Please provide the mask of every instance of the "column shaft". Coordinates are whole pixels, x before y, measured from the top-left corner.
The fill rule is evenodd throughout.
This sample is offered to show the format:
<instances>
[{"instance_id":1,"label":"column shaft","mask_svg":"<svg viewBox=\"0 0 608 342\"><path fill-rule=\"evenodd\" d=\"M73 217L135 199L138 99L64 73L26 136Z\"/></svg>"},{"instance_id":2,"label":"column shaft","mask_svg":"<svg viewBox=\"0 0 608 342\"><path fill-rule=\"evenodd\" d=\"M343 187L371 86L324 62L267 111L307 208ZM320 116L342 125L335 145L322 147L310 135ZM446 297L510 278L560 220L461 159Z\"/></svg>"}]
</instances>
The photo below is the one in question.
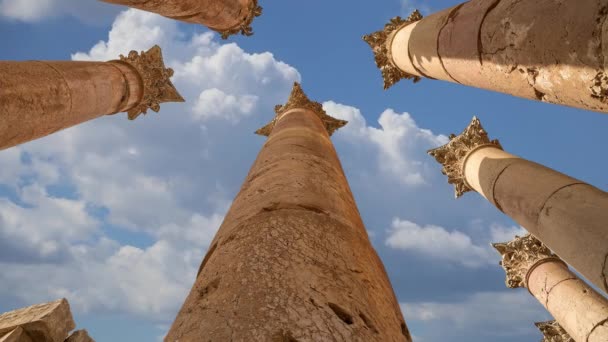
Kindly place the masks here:
<instances>
[{"instance_id":1,"label":"column shaft","mask_svg":"<svg viewBox=\"0 0 608 342\"><path fill-rule=\"evenodd\" d=\"M528 272L527 286L531 294L544 306L576 342L603 342L608 341L608 300L594 290L572 272L568 268L562 261L551 261L539 263Z\"/></svg>"},{"instance_id":2,"label":"column shaft","mask_svg":"<svg viewBox=\"0 0 608 342\"><path fill-rule=\"evenodd\" d=\"M487 133L477 118L473 118L472 122L459 136L451 135L449 143L428 152L444 166L442 172L448 176L448 182L455 185L457 198L468 191L475 190L498 208L533 234L570 265L577 270L595 285L608 293L608 232L606 226L608 222L608 193L583 182L536 163L523 159L503 151L498 140L490 140Z\"/></svg>"},{"instance_id":3,"label":"column shaft","mask_svg":"<svg viewBox=\"0 0 608 342\"><path fill-rule=\"evenodd\" d=\"M16 62L0 61L0 150L33 140L101 116L127 111L131 120L150 109L158 112L162 102L183 102L182 98L169 80L174 71L164 67L160 48L156 46L145 52L138 53L133 51L126 57L120 55L120 60L105 62L41 61Z\"/></svg>"},{"instance_id":4,"label":"column shaft","mask_svg":"<svg viewBox=\"0 0 608 342\"><path fill-rule=\"evenodd\" d=\"M193 288L181 309L167 337L167 341L266 341L412 341L383 265L371 245L335 150L327 132L328 127L319 114L305 108L294 108L281 113L273 123L270 134L216 236L202 264Z\"/></svg>"},{"instance_id":5,"label":"column shaft","mask_svg":"<svg viewBox=\"0 0 608 342\"><path fill-rule=\"evenodd\" d=\"M169 18L186 22L200 24L222 33L225 39L230 34L241 32L247 35L252 33L249 26L255 16L261 15L261 8L257 4L257 0L155 0L151 1L147 0L100 0L105 2L127 6L150 12L156 13Z\"/></svg>"},{"instance_id":6,"label":"column shaft","mask_svg":"<svg viewBox=\"0 0 608 342\"><path fill-rule=\"evenodd\" d=\"M141 100L142 90L141 79L135 69L116 63L92 62L53 62L32 61L28 62L0 62L0 140L0 150L33 140L106 114L111 114L127 110Z\"/></svg>"},{"instance_id":7,"label":"column shaft","mask_svg":"<svg viewBox=\"0 0 608 342\"><path fill-rule=\"evenodd\" d=\"M421 19L416 15L412 21L403 21L401 26L386 29L384 43L389 56L385 62L397 68L407 76L419 76L448 81L509 94L516 96L602 112L608 112L608 77L605 73L608 25L606 21L608 0L553 1L549 0L531 1L509 0L472 0ZM374 48L374 42L368 38L366 38ZM381 68L387 67L382 63L378 63Z\"/></svg>"},{"instance_id":8,"label":"column shaft","mask_svg":"<svg viewBox=\"0 0 608 342\"><path fill-rule=\"evenodd\" d=\"M604 291L608 292L607 274L608 270L606 263L608 256L608 194L590 185L533 162L515 156L494 147L483 147L470 153L466 159L463 167L467 183L498 208L533 234L564 260L571 265L593 283Z\"/></svg>"}]
</instances>

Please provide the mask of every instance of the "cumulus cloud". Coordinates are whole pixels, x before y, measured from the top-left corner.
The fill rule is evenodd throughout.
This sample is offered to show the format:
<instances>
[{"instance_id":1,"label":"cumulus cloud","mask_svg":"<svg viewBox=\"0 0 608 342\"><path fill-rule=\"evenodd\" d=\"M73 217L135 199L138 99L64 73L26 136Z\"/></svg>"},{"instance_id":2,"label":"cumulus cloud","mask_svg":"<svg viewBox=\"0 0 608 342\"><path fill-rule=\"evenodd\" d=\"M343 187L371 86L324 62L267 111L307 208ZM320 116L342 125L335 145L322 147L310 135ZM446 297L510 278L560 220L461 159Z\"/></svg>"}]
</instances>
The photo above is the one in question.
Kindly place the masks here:
<instances>
[{"instance_id":1,"label":"cumulus cloud","mask_svg":"<svg viewBox=\"0 0 608 342\"><path fill-rule=\"evenodd\" d=\"M435 168L423 160L427 160L425 150L447 143L448 139L445 135L436 135L429 130L420 128L409 113L398 113L391 109L385 110L378 119L379 128L368 126L366 121L360 110L350 106L328 101L322 105L329 115L349 121L349 124L338 132L337 139L343 138L353 145L373 146L378 157L377 164L380 170L405 185L412 186L420 185L426 183L426 176Z\"/></svg>"},{"instance_id":2,"label":"cumulus cloud","mask_svg":"<svg viewBox=\"0 0 608 342\"><path fill-rule=\"evenodd\" d=\"M86 23L93 23L97 24L110 19L117 13L119 7L93 0L81 0L77 1L67 0L0 0L0 16L26 22L35 22L54 17L69 15L80 19Z\"/></svg>"},{"instance_id":3,"label":"cumulus cloud","mask_svg":"<svg viewBox=\"0 0 608 342\"><path fill-rule=\"evenodd\" d=\"M405 318L408 323L417 325L428 329L428 333L424 337L427 342L444 341L446 336L450 336L455 340L465 340L464 337L484 337L490 340L494 337L509 337L513 340L526 336L539 334L534 326L534 322L549 320L550 316L538 302L524 290L512 290L514 291L484 292L475 293L460 301L448 302L423 302L401 303L401 307Z\"/></svg>"},{"instance_id":4,"label":"cumulus cloud","mask_svg":"<svg viewBox=\"0 0 608 342\"><path fill-rule=\"evenodd\" d=\"M433 225L421 226L413 222L394 218L386 240L386 245L394 249L409 251L424 256L447 262L460 264L466 267L476 268L488 265L495 265L499 258L498 254L490 246L490 242L500 242L512 240L515 235L526 234L521 227L513 227L509 228L494 224L490 228L490 237L486 243L479 245L473 242L470 236L458 230L449 231L442 227Z\"/></svg>"}]
</instances>

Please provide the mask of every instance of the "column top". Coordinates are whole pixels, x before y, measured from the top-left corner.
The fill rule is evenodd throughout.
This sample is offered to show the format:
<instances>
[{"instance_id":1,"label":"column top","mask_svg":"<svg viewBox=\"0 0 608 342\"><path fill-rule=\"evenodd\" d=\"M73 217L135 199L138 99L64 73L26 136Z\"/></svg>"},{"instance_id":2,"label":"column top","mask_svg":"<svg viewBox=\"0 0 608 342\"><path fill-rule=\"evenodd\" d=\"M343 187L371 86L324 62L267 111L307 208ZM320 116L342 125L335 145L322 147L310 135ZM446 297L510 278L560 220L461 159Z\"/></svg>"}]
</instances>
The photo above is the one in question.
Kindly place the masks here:
<instances>
[{"instance_id":1,"label":"column top","mask_svg":"<svg viewBox=\"0 0 608 342\"><path fill-rule=\"evenodd\" d=\"M133 50L126 56L120 55L120 59L112 62L117 62L127 64L136 69L141 77L143 84L143 95L141 101L127 112L130 120L134 120L141 114L146 114L148 109L159 112L161 103L170 102L186 102L172 83L170 79L174 73L173 69L165 67L161 49L157 44L146 52L142 51L139 53Z\"/></svg>"},{"instance_id":2,"label":"column top","mask_svg":"<svg viewBox=\"0 0 608 342\"><path fill-rule=\"evenodd\" d=\"M218 33L220 33L222 39L227 39L231 35L240 33L246 36L252 36L253 34L252 23L255 18L262 15L263 8L258 5L258 0L251 0L247 12L245 19L240 23L236 26L225 30L217 30Z\"/></svg>"},{"instance_id":3,"label":"column top","mask_svg":"<svg viewBox=\"0 0 608 342\"><path fill-rule=\"evenodd\" d=\"M535 323L536 327L542 332L544 337L541 342L576 342L561 326L557 321L553 320L554 321L543 322L539 322Z\"/></svg>"},{"instance_id":4,"label":"column top","mask_svg":"<svg viewBox=\"0 0 608 342\"><path fill-rule=\"evenodd\" d=\"M402 79L413 79L414 84L422 79L418 76L407 73L398 68L393 61L390 48L393 36L398 30L423 18L422 14L416 9L407 19L403 19L399 16L393 18L385 25L384 29L367 35L363 36L363 40L369 44L375 56L375 61L377 66L381 71L384 82L384 90L388 89Z\"/></svg>"},{"instance_id":5,"label":"column top","mask_svg":"<svg viewBox=\"0 0 608 342\"><path fill-rule=\"evenodd\" d=\"M328 115L319 102L311 101L304 92L300 84L295 82L291 92L291 94L286 104L275 106L276 115L270 123L259 129L254 133L264 136L269 136L277 123L281 118L283 114L293 109L307 109L319 116L330 136L341 127L345 126L348 122L344 120L336 119Z\"/></svg>"},{"instance_id":6,"label":"column top","mask_svg":"<svg viewBox=\"0 0 608 342\"><path fill-rule=\"evenodd\" d=\"M502 255L502 260L500 264L506 272L506 283L507 287L512 288L527 287L526 281L528 273L536 264L545 259L556 260L560 260L558 256L551 252L551 250L539 240L530 233L522 237L517 236L514 240L504 243L496 243L492 246Z\"/></svg>"},{"instance_id":7,"label":"column top","mask_svg":"<svg viewBox=\"0 0 608 342\"><path fill-rule=\"evenodd\" d=\"M459 135L451 134L449 143L442 146L428 151L428 153L436 159L438 163L443 164L442 173L448 177L448 183L454 185L456 198L460 197L465 193L473 190L466 181L464 170L464 164L469 154L480 147L485 146L492 146L502 150L502 146L498 140L490 140L487 133L481 124L480 120L476 117L474 117L467 128Z\"/></svg>"}]
</instances>

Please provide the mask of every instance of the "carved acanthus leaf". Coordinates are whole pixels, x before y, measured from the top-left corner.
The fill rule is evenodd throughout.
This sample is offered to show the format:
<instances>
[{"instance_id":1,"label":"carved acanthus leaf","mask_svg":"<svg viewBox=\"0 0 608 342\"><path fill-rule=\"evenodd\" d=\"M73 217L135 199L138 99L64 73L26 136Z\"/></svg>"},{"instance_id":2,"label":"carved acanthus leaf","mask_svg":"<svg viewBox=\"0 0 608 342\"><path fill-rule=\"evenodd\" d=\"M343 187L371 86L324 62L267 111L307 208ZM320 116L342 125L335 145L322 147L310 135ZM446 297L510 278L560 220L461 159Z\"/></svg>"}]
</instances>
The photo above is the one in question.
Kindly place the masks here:
<instances>
[{"instance_id":1,"label":"carved acanthus leaf","mask_svg":"<svg viewBox=\"0 0 608 342\"><path fill-rule=\"evenodd\" d=\"M217 31L221 34L222 39L227 39L231 35L241 33L242 35L249 36L253 35L252 23L255 18L261 16L263 9L262 7L258 5L258 0L252 0L249 5L245 19L241 23L236 26L226 30L221 30Z\"/></svg>"},{"instance_id":2,"label":"carved acanthus leaf","mask_svg":"<svg viewBox=\"0 0 608 342\"><path fill-rule=\"evenodd\" d=\"M167 102L184 102L183 98L178 92L170 80L174 73L171 68L165 68L161 49L157 44L146 52L131 51L127 57L120 55L120 62L128 64L137 70L143 82L143 94L141 102L128 111L128 116L130 120L134 120L141 114L146 114L149 108L156 112L160 111L160 104Z\"/></svg>"},{"instance_id":3,"label":"carved acanthus leaf","mask_svg":"<svg viewBox=\"0 0 608 342\"><path fill-rule=\"evenodd\" d=\"M543 334L545 336L541 342L576 342L561 326L561 325L554 320L555 321L544 322L534 323Z\"/></svg>"},{"instance_id":4,"label":"carved acanthus leaf","mask_svg":"<svg viewBox=\"0 0 608 342\"><path fill-rule=\"evenodd\" d=\"M531 234L528 234L522 237L516 236L516 238L510 242L506 243L497 243L492 246L501 254L502 258L500 264L506 272L506 285L510 288L526 287L526 277L531 267L540 261L546 259L551 259L560 260L557 256L551 252L551 250Z\"/></svg>"},{"instance_id":5,"label":"carved acanthus leaf","mask_svg":"<svg viewBox=\"0 0 608 342\"><path fill-rule=\"evenodd\" d=\"M392 60L391 52L389 45L391 36L398 30L410 24L422 19L421 13L416 9L406 20L398 16L392 19L385 25L384 29L362 37L371 47L375 56L376 64L381 71L384 82L384 89L388 89L402 79L413 79L414 83L420 81L420 77L406 73L397 67Z\"/></svg>"},{"instance_id":6,"label":"carved acanthus leaf","mask_svg":"<svg viewBox=\"0 0 608 342\"><path fill-rule=\"evenodd\" d=\"M307 109L318 115L322 121L330 137L334 132L348 123L348 121L336 119L328 115L320 103L316 102L310 100L303 91L300 84L295 82L292 91L287 103L284 105L277 105L275 108L276 115L270 123L255 132L257 135L269 136L283 113L296 108Z\"/></svg>"},{"instance_id":7,"label":"carved acanthus leaf","mask_svg":"<svg viewBox=\"0 0 608 342\"><path fill-rule=\"evenodd\" d=\"M439 163L443 165L442 173L448 177L448 183L455 185L455 193L456 199L465 193L472 190L466 181L464 173L464 162L467 155L473 150L481 146L489 145L501 149L503 149L498 140L490 140L486 131L485 131L477 117L473 117L473 119L469 126L459 135L450 134L450 143L427 152L436 159Z\"/></svg>"}]
</instances>

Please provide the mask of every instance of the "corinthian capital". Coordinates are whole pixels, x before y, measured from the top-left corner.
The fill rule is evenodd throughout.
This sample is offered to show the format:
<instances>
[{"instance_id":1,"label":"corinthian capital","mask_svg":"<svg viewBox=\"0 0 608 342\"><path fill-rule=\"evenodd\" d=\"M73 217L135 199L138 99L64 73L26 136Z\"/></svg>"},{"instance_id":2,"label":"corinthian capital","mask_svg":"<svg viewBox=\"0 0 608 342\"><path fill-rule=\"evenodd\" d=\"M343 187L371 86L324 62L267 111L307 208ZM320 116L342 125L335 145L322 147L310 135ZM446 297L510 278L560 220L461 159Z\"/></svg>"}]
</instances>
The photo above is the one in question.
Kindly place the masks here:
<instances>
[{"instance_id":1,"label":"corinthian capital","mask_svg":"<svg viewBox=\"0 0 608 342\"><path fill-rule=\"evenodd\" d=\"M500 264L506 272L506 285L510 288L526 287L526 278L529 271L535 264L542 260L547 259L559 260L558 256L553 254L549 248L531 234L528 234L522 237L516 236L516 238L510 242L493 244L493 246L502 256L502 260Z\"/></svg>"},{"instance_id":2,"label":"corinthian capital","mask_svg":"<svg viewBox=\"0 0 608 342\"><path fill-rule=\"evenodd\" d=\"M269 136L278 121L283 114L290 110L298 108L301 109L307 109L319 116L325 127L330 137L334 132L348 123L348 121L336 119L328 115L319 102L311 101L304 92L300 84L295 82L290 97L285 105L277 105L275 108L276 116L270 123L256 131L256 134L265 136Z\"/></svg>"},{"instance_id":3,"label":"corinthian capital","mask_svg":"<svg viewBox=\"0 0 608 342\"><path fill-rule=\"evenodd\" d=\"M459 135L450 134L450 143L427 152L436 159L439 163L443 165L442 173L448 177L448 183L455 185L455 194L456 198L473 189L467 184L464 172L464 163L469 153L474 150L482 146L491 146L502 149L499 140L490 140L487 133L477 117L473 117L472 121L466 129Z\"/></svg>"},{"instance_id":4,"label":"corinthian capital","mask_svg":"<svg viewBox=\"0 0 608 342\"><path fill-rule=\"evenodd\" d=\"M561 327L561 325L555 321L543 322L534 323L543 334L545 336L541 342L575 342L575 340L571 338L569 334Z\"/></svg>"},{"instance_id":5,"label":"corinthian capital","mask_svg":"<svg viewBox=\"0 0 608 342\"><path fill-rule=\"evenodd\" d=\"M258 5L258 0L252 0L247 10L247 14L243 22L236 26L226 30L218 31L221 35L222 39L227 39L231 35L241 33L242 35L249 36L253 35L252 23L255 18L261 16L263 8Z\"/></svg>"},{"instance_id":6,"label":"corinthian capital","mask_svg":"<svg viewBox=\"0 0 608 342\"><path fill-rule=\"evenodd\" d=\"M184 102L184 100L170 80L174 73L171 68L166 68L163 60L161 48L156 45L145 52L131 51L128 56L120 55L120 60L115 62L125 63L136 69L141 77L143 84L143 95L140 103L128 111L128 116L130 120L134 120L141 114L146 114L149 108L156 112L160 111L160 104L167 102Z\"/></svg>"},{"instance_id":7,"label":"corinthian capital","mask_svg":"<svg viewBox=\"0 0 608 342\"><path fill-rule=\"evenodd\" d=\"M406 73L398 68L393 62L389 45L392 39L393 34L398 30L410 24L422 19L421 13L416 9L407 19L403 19L399 16L392 19L385 25L384 29L364 36L363 40L367 42L372 49L375 56L376 64L381 71L384 82L384 89L388 89L402 79L413 79L414 82L418 82L420 77Z\"/></svg>"}]
</instances>

